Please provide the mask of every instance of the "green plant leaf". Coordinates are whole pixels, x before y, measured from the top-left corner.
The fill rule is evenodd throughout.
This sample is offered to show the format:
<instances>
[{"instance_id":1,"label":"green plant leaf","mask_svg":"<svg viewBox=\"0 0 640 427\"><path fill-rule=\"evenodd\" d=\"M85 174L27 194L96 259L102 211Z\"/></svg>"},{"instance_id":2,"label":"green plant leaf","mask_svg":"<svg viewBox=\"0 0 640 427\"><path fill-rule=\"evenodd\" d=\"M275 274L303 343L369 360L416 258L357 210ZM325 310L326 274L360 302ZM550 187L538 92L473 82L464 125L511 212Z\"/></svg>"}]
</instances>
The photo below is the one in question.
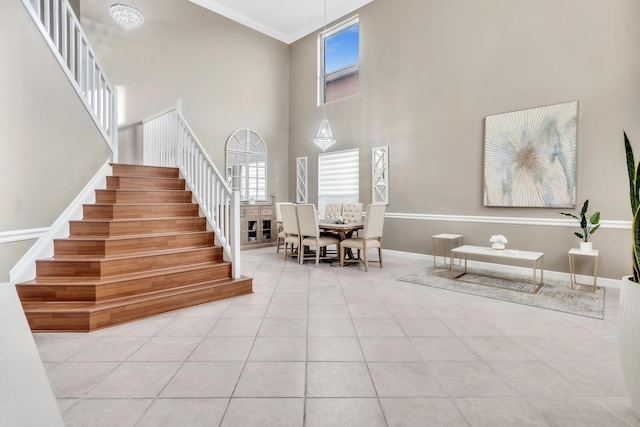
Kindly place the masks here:
<instances>
[{"instance_id":1,"label":"green plant leaf","mask_svg":"<svg viewBox=\"0 0 640 427\"><path fill-rule=\"evenodd\" d=\"M600 213L599 211L595 213L590 217L589 222L593 225L598 225L600 218Z\"/></svg>"},{"instance_id":2,"label":"green plant leaf","mask_svg":"<svg viewBox=\"0 0 640 427\"><path fill-rule=\"evenodd\" d=\"M589 201L587 198L584 203L580 213L581 216L584 216L588 209Z\"/></svg>"},{"instance_id":3,"label":"green plant leaf","mask_svg":"<svg viewBox=\"0 0 640 427\"><path fill-rule=\"evenodd\" d=\"M600 226L600 224L598 224L594 226L590 231L590 233L591 235L595 233L595 232Z\"/></svg>"},{"instance_id":4,"label":"green plant leaf","mask_svg":"<svg viewBox=\"0 0 640 427\"><path fill-rule=\"evenodd\" d=\"M561 215L563 215L571 217L579 221L579 218L575 215L573 214L560 212Z\"/></svg>"},{"instance_id":5,"label":"green plant leaf","mask_svg":"<svg viewBox=\"0 0 640 427\"><path fill-rule=\"evenodd\" d=\"M630 200L632 213L636 213L638 209L638 186L640 183L637 178L637 170L634 157L633 150L630 143L628 138L626 132L624 132L624 139L628 174L630 190Z\"/></svg>"},{"instance_id":6,"label":"green plant leaf","mask_svg":"<svg viewBox=\"0 0 640 427\"><path fill-rule=\"evenodd\" d=\"M584 239L584 237L581 233L575 232L574 234L581 239Z\"/></svg>"},{"instance_id":7,"label":"green plant leaf","mask_svg":"<svg viewBox=\"0 0 640 427\"><path fill-rule=\"evenodd\" d=\"M634 217L632 226L633 238L633 248L632 252L633 256L633 273L635 282L640 282L640 222L640 218L639 211L636 211Z\"/></svg>"}]
</instances>

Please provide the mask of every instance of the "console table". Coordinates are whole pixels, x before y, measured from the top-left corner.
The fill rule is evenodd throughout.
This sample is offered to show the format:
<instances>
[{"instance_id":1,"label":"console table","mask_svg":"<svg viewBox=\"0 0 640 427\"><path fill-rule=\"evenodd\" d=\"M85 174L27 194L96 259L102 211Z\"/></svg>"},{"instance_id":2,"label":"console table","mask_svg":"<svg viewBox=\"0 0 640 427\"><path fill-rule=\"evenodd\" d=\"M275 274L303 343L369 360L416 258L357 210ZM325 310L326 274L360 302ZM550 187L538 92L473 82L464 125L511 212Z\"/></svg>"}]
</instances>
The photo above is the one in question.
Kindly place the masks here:
<instances>
[{"instance_id":1,"label":"console table","mask_svg":"<svg viewBox=\"0 0 640 427\"><path fill-rule=\"evenodd\" d=\"M528 261L532 262L533 268L532 288L530 293L537 293L543 285L544 259L544 253L538 252L523 251L507 250L495 250L489 247L484 247L468 245L464 245L451 250L452 261L451 264L451 275L452 279L457 279L467 273L467 261L469 256L478 256L482 258L494 258L513 260ZM453 259L457 255L461 260L464 255L464 271L456 276ZM473 283L518 291L518 290L495 285L488 285L476 282L470 282ZM537 280L537 271L540 270L540 281Z\"/></svg>"}]
</instances>

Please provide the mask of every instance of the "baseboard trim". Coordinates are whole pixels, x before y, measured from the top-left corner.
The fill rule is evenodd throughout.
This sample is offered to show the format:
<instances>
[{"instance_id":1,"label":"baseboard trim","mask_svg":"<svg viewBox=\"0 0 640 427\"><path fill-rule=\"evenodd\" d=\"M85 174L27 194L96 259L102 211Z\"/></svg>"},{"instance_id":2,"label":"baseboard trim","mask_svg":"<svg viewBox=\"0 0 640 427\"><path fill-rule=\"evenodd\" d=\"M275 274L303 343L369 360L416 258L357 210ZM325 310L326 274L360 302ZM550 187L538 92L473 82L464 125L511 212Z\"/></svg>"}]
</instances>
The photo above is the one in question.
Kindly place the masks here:
<instances>
[{"instance_id":1,"label":"baseboard trim","mask_svg":"<svg viewBox=\"0 0 640 427\"><path fill-rule=\"evenodd\" d=\"M529 268L496 263L491 263L469 260L467 266L482 268L490 268L500 273L531 274L531 269ZM394 250L384 249L385 254L398 255L428 262L428 265L433 265L433 256L431 255L400 251ZM601 277L597 277L597 284L606 287L619 289L621 286L621 280ZM544 276L555 280L570 281L570 277L569 273L548 270L544 270ZM576 278L579 283L592 283L594 276L576 275Z\"/></svg>"},{"instance_id":2,"label":"baseboard trim","mask_svg":"<svg viewBox=\"0 0 640 427\"><path fill-rule=\"evenodd\" d=\"M0 243L10 243L29 240L34 240L39 238L49 231L50 227L44 227L42 228L34 228L30 229L16 230L6 231L0 232Z\"/></svg>"}]
</instances>

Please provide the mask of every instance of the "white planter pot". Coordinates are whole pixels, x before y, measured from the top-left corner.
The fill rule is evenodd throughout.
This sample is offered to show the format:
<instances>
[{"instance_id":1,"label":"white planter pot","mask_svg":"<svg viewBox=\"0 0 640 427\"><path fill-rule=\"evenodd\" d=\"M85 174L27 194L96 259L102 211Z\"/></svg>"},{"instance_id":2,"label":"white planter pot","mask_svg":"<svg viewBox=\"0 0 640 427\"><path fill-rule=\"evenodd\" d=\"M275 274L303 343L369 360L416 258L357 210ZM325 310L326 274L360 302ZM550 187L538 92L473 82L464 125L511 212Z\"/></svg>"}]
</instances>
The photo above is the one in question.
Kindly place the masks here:
<instances>
[{"instance_id":1,"label":"white planter pot","mask_svg":"<svg viewBox=\"0 0 640 427\"><path fill-rule=\"evenodd\" d=\"M587 242L581 241L580 244L580 250L583 252L592 252L593 250L592 242Z\"/></svg>"},{"instance_id":2,"label":"white planter pot","mask_svg":"<svg viewBox=\"0 0 640 427\"><path fill-rule=\"evenodd\" d=\"M494 242L496 243L492 243L492 249L495 250L504 250L505 248L505 244L501 242Z\"/></svg>"},{"instance_id":3,"label":"white planter pot","mask_svg":"<svg viewBox=\"0 0 640 427\"><path fill-rule=\"evenodd\" d=\"M619 304L618 325L618 339L621 365L624 378L627 385L627 389L631 397L633 409L637 418L640 419L640 283L633 282L628 275L627 277L622 277L622 281Z\"/></svg>"}]
</instances>

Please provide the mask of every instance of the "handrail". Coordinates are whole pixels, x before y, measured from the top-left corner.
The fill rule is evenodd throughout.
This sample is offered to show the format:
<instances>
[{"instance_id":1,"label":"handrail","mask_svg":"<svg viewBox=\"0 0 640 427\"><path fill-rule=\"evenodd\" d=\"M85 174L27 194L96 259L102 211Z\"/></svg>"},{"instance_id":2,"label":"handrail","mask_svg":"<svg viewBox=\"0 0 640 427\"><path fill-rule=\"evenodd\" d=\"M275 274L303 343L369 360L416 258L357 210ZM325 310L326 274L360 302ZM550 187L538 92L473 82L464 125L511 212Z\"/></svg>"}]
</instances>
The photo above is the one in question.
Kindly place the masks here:
<instances>
[{"instance_id":1,"label":"handrail","mask_svg":"<svg viewBox=\"0 0 640 427\"><path fill-rule=\"evenodd\" d=\"M67 0L21 0L81 100L90 114L112 153L112 161L116 163L118 156L117 101L117 93L115 88L108 82L84 31L81 26L79 21Z\"/></svg>"},{"instance_id":2,"label":"handrail","mask_svg":"<svg viewBox=\"0 0 640 427\"><path fill-rule=\"evenodd\" d=\"M240 278L239 192L233 192L222 175L204 149L180 111L180 103L176 106L164 111L143 122L143 164L153 166L178 167L215 234L218 242L224 250L227 259L232 262L232 278Z\"/></svg>"}]
</instances>

